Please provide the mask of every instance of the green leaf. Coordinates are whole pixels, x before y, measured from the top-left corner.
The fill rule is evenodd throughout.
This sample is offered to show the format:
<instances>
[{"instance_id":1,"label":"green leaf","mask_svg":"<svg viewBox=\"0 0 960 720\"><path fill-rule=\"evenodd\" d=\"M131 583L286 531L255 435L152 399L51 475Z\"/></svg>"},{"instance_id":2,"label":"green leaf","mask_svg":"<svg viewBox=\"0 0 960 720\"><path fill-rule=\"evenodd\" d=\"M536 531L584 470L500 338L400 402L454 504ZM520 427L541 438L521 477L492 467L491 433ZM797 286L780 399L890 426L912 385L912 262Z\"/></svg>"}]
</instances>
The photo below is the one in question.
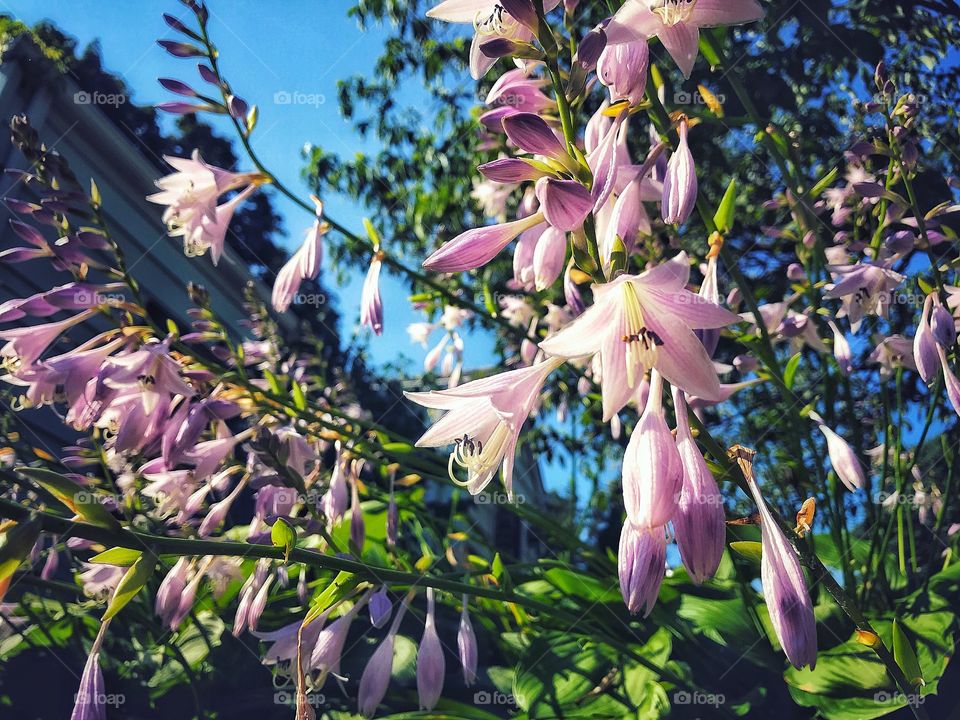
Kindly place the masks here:
<instances>
[{"instance_id":1,"label":"green leaf","mask_svg":"<svg viewBox=\"0 0 960 720\"><path fill-rule=\"evenodd\" d=\"M818 198L836 179L839 175L840 171L838 167L834 167L819 180L811 189L809 193L809 197L814 198Z\"/></svg>"},{"instance_id":2,"label":"green leaf","mask_svg":"<svg viewBox=\"0 0 960 720\"><path fill-rule=\"evenodd\" d=\"M751 561L759 564L762 557L762 543L753 541L735 541L730 543L730 549L739 555Z\"/></svg>"},{"instance_id":3,"label":"green leaf","mask_svg":"<svg viewBox=\"0 0 960 720\"><path fill-rule=\"evenodd\" d=\"M124 567L128 567L134 564L141 556L142 552L134 549L119 547L115 547L98 554L90 558L88 562L96 564L105 564Z\"/></svg>"},{"instance_id":4,"label":"green leaf","mask_svg":"<svg viewBox=\"0 0 960 720\"><path fill-rule=\"evenodd\" d=\"M307 399L301 386L295 379L292 383L292 395L294 404L297 410L304 411L307 407Z\"/></svg>"},{"instance_id":5,"label":"green leaf","mask_svg":"<svg viewBox=\"0 0 960 720\"><path fill-rule=\"evenodd\" d=\"M284 558L285 562L289 562L289 556L296 543L297 536L295 528L284 517L278 517L274 523L271 530L271 539L274 547L284 547Z\"/></svg>"},{"instance_id":6,"label":"green leaf","mask_svg":"<svg viewBox=\"0 0 960 720\"><path fill-rule=\"evenodd\" d=\"M146 556L141 556L127 571L121 579L107 608L102 617L103 622L114 616L133 599L140 589L144 587L154 572L156 565L156 558L151 554Z\"/></svg>"},{"instance_id":7,"label":"green leaf","mask_svg":"<svg viewBox=\"0 0 960 720\"><path fill-rule=\"evenodd\" d=\"M102 198L97 184L93 178L91 178L90 183L90 195L91 203L95 208L99 208L102 203Z\"/></svg>"},{"instance_id":8,"label":"green leaf","mask_svg":"<svg viewBox=\"0 0 960 720\"><path fill-rule=\"evenodd\" d=\"M917 686L924 683L922 672L915 652L913 647L898 621L894 619L892 626L893 644L893 651L894 657L907 679L912 685Z\"/></svg>"},{"instance_id":9,"label":"green leaf","mask_svg":"<svg viewBox=\"0 0 960 720\"><path fill-rule=\"evenodd\" d=\"M43 468L24 467L16 467L16 471L46 489L72 511L90 523L114 530L120 529L120 524L103 505L106 496L82 485L56 472Z\"/></svg>"},{"instance_id":10,"label":"green leaf","mask_svg":"<svg viewBox=\"0 0 960 720\"><path fill-rule=\"evenodd\" d=\"M1 543L0 548L0 583L8 580L32 550L41 532L42 524L38 517L33 517L28 520L16 523L0 536ZM4 592L0 592L1 597Z\"/></svg>"},{"instance_id":11,"label":"green leaf","mask_svg":"<svg viewBox=\"0 0 960 720\"><path fill-rule=\"evenodd\" d=\"M369 218L364 217L362 221L365 230L375 250L379 249L381 242L381 237Z\"/></svg>"},{"instance_id":12,"label":"green leaf","mask_svg":"<svg viewBox=\"0 0 960 720\"><path fill-rule=\"evenodd\" d=\"M732 178L714 216L714 222L720 234L729 232L733 225L734 219L736 199L736 180Z\"/></svg>"},{"instance_id":13,"label":"green leaf","mask_svg":"<svg viewBox=\"0 0 960 720\"><path fill-rule=\"evenodd\" d=\"M552 568L543 575L547 581L567 595L583 598L592 603L614 603L618 604L622 602L621 594L617 586L593 577L562 568Z\"/></svg>"},{"instance_id":14,"label":"green leaf","mask_svg":"<svg viewBox=\"0 0 960 720\"><path fill-rule=\"evenodd\" d=\"M303 621L304 627L321 615L326 609L353 590L360 581L355 575L346 571L341 571L331 583L312 603L310 608Z\"/></svg>"},{"instance_id":15,"label":"green leaf","mask_svg":"<svg viewBox=\"0 0 960 720\"><path fill-rule=\"evenodd\" d=\"M802 358L802 352L798 352L790 358L785 368L783 377L785 386L792 391L796 373Z\"/></svg>"}]
</instances>

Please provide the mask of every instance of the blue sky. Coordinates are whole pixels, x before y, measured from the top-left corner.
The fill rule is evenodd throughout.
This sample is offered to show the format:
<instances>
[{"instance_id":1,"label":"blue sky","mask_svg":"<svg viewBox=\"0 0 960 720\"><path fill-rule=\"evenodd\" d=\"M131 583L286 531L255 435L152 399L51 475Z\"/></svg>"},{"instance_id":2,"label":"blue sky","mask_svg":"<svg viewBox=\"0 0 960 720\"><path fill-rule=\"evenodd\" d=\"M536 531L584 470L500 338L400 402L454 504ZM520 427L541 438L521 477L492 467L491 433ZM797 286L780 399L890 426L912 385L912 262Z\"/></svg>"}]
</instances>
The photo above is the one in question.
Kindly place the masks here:
<instances>
[{"instance_id":1,"label":"blue sky","mask_svg":"<svg viewBox=\"0 0 960 720\"><path fill-rule=\"evenodd\" d=\"M338 80L357 73L370 74L388 31L377 27L364 32L345 13L352 3L345 0L327 0L321 3L299 0L270 3L236 0L221 2L208 2L211 15L209 30L220 51L221 68L237 93L259 107L259 119L252 143L260 157L284 184L307 197L308 189L301 179L303 145L313 143L344 157L377 151L375 142L361 139L338 113L336 86ZM179 99L158 86L157 77L173 77L198 86L194 61L172 58L155 43L156 39L176 37L160 17L165 12L187 20L192 15L177 0L140 0L134 3L108 3L84 0L0 0L0 9L31 25L46 18L54 22L66 33L77 38L81 46L99 41L106 69L123 77L133 91L133 103L150 104ZM411 359L411 370L417 368L425 351L409 342L405 327L423 317L409 308L407 287L400 279L384 274L385 331L381 338L369 337L368 348L376 365L397 360L401 354ZM341 331L348 341L356 331L362 273L350 273L346 284L338 287L328 265L325 269L325 281L334 287L344 319ZM312 219L281 195L273 193L288 235L281 243L293 248ZM364 209L346 197L324 196L330 216L361 233ZM489 365L494 359L490 340L478 335L466 343L467 368ZM206 116L225 136L232 137L232 129L222 117ZM274 102L283 92L299 101L287 104ZM386 239L390 236L389 228L379 228ZM415 98L413 88L403 94Z\"/></svg>"}]
</instances>

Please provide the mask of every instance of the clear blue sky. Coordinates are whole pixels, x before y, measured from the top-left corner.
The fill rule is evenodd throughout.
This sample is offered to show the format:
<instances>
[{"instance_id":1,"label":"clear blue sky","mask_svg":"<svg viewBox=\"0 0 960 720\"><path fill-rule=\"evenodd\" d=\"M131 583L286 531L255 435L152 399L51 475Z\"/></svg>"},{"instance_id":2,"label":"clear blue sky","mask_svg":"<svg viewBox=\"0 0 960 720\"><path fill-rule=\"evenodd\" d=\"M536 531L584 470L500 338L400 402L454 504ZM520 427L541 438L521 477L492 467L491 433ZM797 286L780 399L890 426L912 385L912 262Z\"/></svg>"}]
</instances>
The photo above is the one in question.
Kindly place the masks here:
<instances>
[{"instance_id":1,"label":"clear blue sky","mask_svg":"<svg viewBox=\"0 0 960 720\"><path fill-rule=\"evenodd\" d=\"M355 20L347 17L348 0L257 2L250 0L214 0L208 3L211 15L209 30L221 53L221 67L237 93L259 106L259 122L252 141L259 156L288 187L309 194L299 175L304 165L301 153L306 142L347 157L357 152L376 152L374 141L363 141L338 114L336 81L354 74L370 74L387 32L380 27L361 32ZM192 18L188 10L176 0L139 0L127 3L81 0L0 0L0 10L30 24L48 18L83 45L99 41L106 70L122 76L133 90L133 103L150 104L179 99L158 86L157 77L174 77L199 86L194 61L173 59L154 42L159 38L176 38L160 17L165 12L187 20ZM375 364L396 361L401 354L412 359L412 370L419 364L425 351L409 342L406 325L423 317L409 308L405 283L384 274L385 331L380 338L370 336L368 346ZM362 273L351 273L346 285L337 287L328 265L323 271L326 283L334 286L343 320L341 331L348 341L356 331ZM275 193L276 206L283 217L288 236L281 244L294 248L312 220L291 202ZM362 233L363 208L345 197L325 196L328 213L337 220ZM494 360L489 339L480 336L467 343L467 367L488 365ZM279 104L274 101L276 93L300 94L301 104ZM232 137L232 128L220 117L206 116L225 136ZM387 239L390 228L380 228Z\"/></svg>"}]
</instances>

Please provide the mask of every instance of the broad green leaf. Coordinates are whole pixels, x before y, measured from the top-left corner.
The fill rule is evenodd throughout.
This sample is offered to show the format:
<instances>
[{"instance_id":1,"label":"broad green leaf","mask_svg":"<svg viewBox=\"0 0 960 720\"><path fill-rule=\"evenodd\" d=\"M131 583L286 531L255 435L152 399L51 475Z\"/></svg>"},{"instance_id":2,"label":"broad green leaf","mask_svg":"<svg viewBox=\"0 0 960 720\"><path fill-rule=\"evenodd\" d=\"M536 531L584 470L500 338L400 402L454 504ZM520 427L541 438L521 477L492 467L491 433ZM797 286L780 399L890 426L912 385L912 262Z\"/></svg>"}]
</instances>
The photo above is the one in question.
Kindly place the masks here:
<instances>
[{"instance_id":1,"label":"broad green leaf","mask_svg":"<svg viewBox=\"0 0 960 720\"><path fill-rule=\"evenodd\" d=\"M586 575L562 568L552 568L544 574L545 579L566 595L584 598L592 603L621 603L622 599L618 586Z\"/></svg>"},{"instance_id":2,"label":"broad green leaf","mask_svg":"<svg viewBox=\"0 0 960 720\"><path fill-rule=\"evenodd\" d=\"M44 468L18 467L17 472L33 481L51 493L72 511L89 523L115 530L120 529L120 524L102 504L105 498L103 494L82 485L63 475Z\"/></svg>"},{"instance_id":3,"label":"broad green leaf","mask_svg":"<svg viewBox=\"0 0 960 720\"><path fill-rule=\"evenodd\" d=\"M143 588L153 574L156 564L155 556L151 554L140 557L127 571L121 579L107 608L102 617L103 622L114 616L133 599L138 592Z\"/></svg>"},{"instance_id":4,"label":"broad green leaf","mask_svg":"<svg viewBox=\"0 0 960 720\"><path fill-rule=\"evenodd\" d=\"M735 541L730 543L730 549L739 555L751 561L759 564L762 557L762 543L753 541Z\"/></svg>"},{"instance_id":5,"label":"broad green leaf","mask_svg":"<svg viewBox=\"0 0 960 720\"><path fill-rule=\"evenodd\" d=\"M894 657L907 679L912 685L917 686L923 684L923 675L915 652L909 639L896 619L892 622L893 648Z\"/></svg>"}]
</instances>

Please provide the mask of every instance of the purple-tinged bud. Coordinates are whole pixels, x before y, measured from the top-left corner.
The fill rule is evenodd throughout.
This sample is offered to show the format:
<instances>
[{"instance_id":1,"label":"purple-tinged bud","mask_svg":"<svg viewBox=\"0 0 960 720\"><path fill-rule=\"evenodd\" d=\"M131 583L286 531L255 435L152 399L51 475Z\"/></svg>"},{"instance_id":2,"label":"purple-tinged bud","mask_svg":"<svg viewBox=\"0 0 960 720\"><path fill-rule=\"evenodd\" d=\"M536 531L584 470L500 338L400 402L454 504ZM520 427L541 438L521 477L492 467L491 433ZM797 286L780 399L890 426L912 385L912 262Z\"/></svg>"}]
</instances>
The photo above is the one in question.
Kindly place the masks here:
<instances>
[{"instance_id":1,"label":"purple-tinged bud","mask_svg":"<svg viewBox=\"0 0 960 720\"><path fill-rule=\"evenodd\" d=\"M435 608L434 589L431 587L426 590L428 608L425 623L424 631L418 651L417 662L417 684L420 709L429 711L434 708L442 692L445 672L445 663L442 647L435 626Z\"/></svg>"},{"instance_id":2,"label":"purple-tinged bud","mask_svg":"<svg viewBox=\"0 0 960 720\"><path fill-rule=\"evenodd\" d=\"M462 598L462 609L457 640L459 656L465 684L468 688L475 683L476 679L478 659L478 651L476 638L468 612L468 595L464 594Z\"/></svg>"},{"instance_id":3,"label":"purple-tinged bud","mask_svg":"<svg viewBox=\"0 0 960 720\"><path fill-rule=\"evenodd\" d=\"M898 255L903 255L913 250L917 238L912 230L900 230L887 236L884 241L884 247L889 254Z\"/></svg>"},{"instance_id":4,"label":"purple-tinged bud","mask_svg":"<svg viewBox=\"0 0 960 720\"><path fill-rule=\"evenodd\" d=\"M834 471L851 493L865 485L865 477L863 467L851 446L840 436L834 431L825 425L821 417L816 413L810 413L810 418L817 423L820 430L827 440L828 454Z\"/></svg>"},{"instance_id":5,"label":"purple-tinged bud","mask_svg":"<svg viewBox=\"0 0 960 720\"><path fill-rule=\"evenodd\" d=\"M544 172L522 159L510 158L502 158L480 165L477 169L489 180L500 183L518 183L526 181L535 181L544 176Z\"/></svg>"},{"instance_id":6,"label":"purple-tinged bud","mask_svg":"<svg viewBox=\"0 0 960 720\"><path fill-rule=\"evenodd\" d=\"M163 579L158 590L155 603L155 612L161 618L163 626L169 626L171 620L177 613L182 595L187 585L187 577L190 566L189 558L181 557Z\"/></svg>"},{"instance_id":7,"label":"purple-tinged bud","mask_svg":"<svg viewBox=\"0 0 960 720\"><path fill-rule=\"evenodd\" d=\"M723 554L726 531L725 515L722 498L718 486L691 433L686 404L681 390L673 386L672 391L677 422L677 446L683 470L683 484L673 523L677 543L682 561L694 583L699 584L715 574Z\"/></svg>"},{"instance_id":8,"label":"purple-tinged bud","mask_svg":"<svg viewBox=\"0 0 960 720\"><path fill-rule=\"evenodd\" d=\"M638 529L627 519L624 523L621 533L618 554L618 571L621 592L625 603L630 613L635 614L643 610L644 617L648 616L656 602L665 571L666 555L666 536L664 527Z\"/></svg>"},{"instance_id":9,"label":"purple-tinged bud","mask_svg":"<svg viewBox=\"0 0 960 720\"><path fill-rule=\"evenodd\" d=\"M274 575L269 575L260 587L250 604L246 619L248 628L252 631L257 629L258 624L266 605L269 594L270 587L274 579Z\"/></svg>"},{"instance_id":10,"label":"purple-tinged bud","mask_svg":"<svg viewBox=\"0 0 960 720\"><path fill-rule=\"evenodd\" d=\"M171 92L182 95L192 97L197 97L197 92L187 84L175 79L169 78L159 78L158 81L161 86Z\"/></svg>"},{"instance_id":11,"label":"purple-tinged bud","mask_svg":"<svg viewBox=\"0 0 960 720\"><path fill-rule=\"evenodd\" d=\"M497 37L483 43L479 46L479 50L486 58L497 59L505 57L523 57L529 54L531 50L535 50L534 46L529 44L516 41L503 37Z\"/></svg>"},{"instance_id":12,"label":"purple-tinged bud","mask_svg":"<svg viewBox=\"0 0 960 720\"><path fill-rule=\"evenodd\" d=\"M305 604L308 594L308 587L306 571L306 566L301 565L301 569L298 577L297 590L297 594L298 600L301 604Z\"/></svg>"},{"instance_id":13,"label":"purple-tinged bud","mask_svg":"<svg viewBox=\"0 0 960 720\"><path fill-rule=\"evenodd\" d=\"M434 272L448 273L472 270L486 265L522 232L542 222L544 218L542 213L536 213L526 218L506 223L475 228L462 233L439 248L424 261L423 267Z\"/></svg>"},{"instance_id":14,"label":"purple-tinged bud","mask_svg":"<svg viewBox=\"0 0 960 720\"><path fill-rule=\"evenodd\" d=\"M241 98L233 95L228 96L227 106L229 114L236 119L243 120L246 118L249 111L249 106L247 102Z\"/></svg>"},{"instance_id":15,"label":"purple-tinged bud","mask_svg":"<svg viewBox=\"0 0 960 720\"><path fill-rule=\"evenodd\" d=\"M695 164L688 145L688 126L686 120L682 119L679 126L679 146L668 162L663 188L661 210L664 222L670 224L682 224L688 219L696 203L698 187Z\"/></svg>"},{"instance_id":16,"label":"purple-tinged bud","mask_svg":"<svg viewBox=\"0 0 960 720\"><path fill-rule=\"evenodd\" d=\"M742 354L735 357L733 361L733 365L737 369L739 373L744 374L751 372L757 367L758 363L757 359L750 355Z\"/></svg>"},{"instance_id":17,"label":"purple-tinged bud","mask_svg":"<svg viewBox=\"0 0 960 720\"><path fill-rule=\"evenodd\" d=\"M219 86L221 82L214 71L208 66L202 63L198 64L198 72L203 80L208 83Z\"/></svg>"},{"instance_id":18,"label":"purple-tinged bud","mask_svg":"<svg viewBox=\"0 0 960 720\"><path fill-rule=\"evenodd\" d=\"M192 114L199 112L223 112L220 109L209 105L201 105L175 101L160 103L154 106L158 110L169 113L181 115Z\"/></svg>"},{"instance_id":19,"label":"purple-tinged bud","mask_svg":"<svg viewBox=\"0 0 960 720\"><path fill-rule=\"evenodd\" d=\"M575 60L581 67L584 71L591 71L596 67L607 46L607 40L606 33L600 25L590 30L581 41L577 49Z\"/></svg>"},{"instance_id":20,"label":"purple-tinged bud","mask_svg":"<svg viewBox=\"0 0 960 720\"><path fill-rule=\"evenodd\" d=\"M957 339L956 323L951 313L941 304L937 297L933 308L930 323L933 336L937 343L944 348L948 349L953 346Z\"/></svg>"},{"instance_id":21,"label":"purple-tinged bud","mask_svg":"<svg viewBox=\"0 0 960 720\"><path fill-rule=\"evenodd\" d=\"M941 364L944 377L944 382L948 397L956 413L960 416L960 381L952 371L944 348L938 345L937 350Z\"/></svg>"},{"instance_id":22,"label":"purple-tinged bud","mask_svg":"<svg viewBox=\"0 0 960 720\"><path fill-rule=\"evenodd\" d=\"M541 210L548 223L555 228L564 232L574 231L580 228L593 207L594 201L590 191L579 182L571 180L561 180L545 177L536 182L536 195L541 204Z\"/></svg>"},{"instance_id":23,"label":"purple-tinged bud","mask_svg":"<svg viewBox=\"0 0 960 720\"><path fill-rule=\"evenodd\" d=\"M371 262L362 288L361 299L361 315L360 319L361 325L368 326L377 336L382 335L384 315L380 292L379 279L382 262L381 254L377 252Z\"/></svg>"},{"instance_id":24,"label":"purple-tinged bud","mask_svg":"<svg viewBox=\"0 0 960 720\"><path fill-rule=\"evenodd\" d=\"M536 244L533 260L533 265L536 291L542 291L553 285L563 270L566 257L567 241L565 232L553 227L548 227L541 235Z\"/></svg>"},{"instance_id":25,"label":"purple-tinged bud","mask_svg":"<svg viewBox=\"0 0 960 720\"><path fill-rule=\"evenodd\" d=\"M813 668L816 662L817 648L816 622L807 586L797 554L764 502L751 470L745 473L752 494L760 512L762 549L761 564L761 581L769 615L777 637L789 661L798 669L808 665Z\"/></svg>"},{"instance_id":26,"label":"purple-tinged bud","mask_svg":"<svg viewBox=\"0 0 960 720\"><path fill-rule=\"evenodd\" d=\"M371 624L378 629L383 628L389 620L392 612L392 604L388 596L386 586L382 586L379 590L372 595L369 604L369 612Z\"/></svg>"},{"instance_id":27,"label":"purple-tinged bud","mask_svg":"<svg viewBox=\"0 0 960 720\"><path fill-rule=\"evenodd\" d=\"M400 606L386 637L373 654L367 664L361 677L358 690L358 709L360 714L367 718L372 718L385 695L391 678L395 638L409 602L409 597L405 597Z\"/></svg>"},{"instance_id":28,"label":"purple-tinged bud","mask_svg":"<svg viewBox=\"0 0 960 720\"><path fill-rule=\"evenodd\" d=\"M106 720L105 695L105 684L99 662L99 652L105 630L107 626L105 622L101 627L87 660L81 678L79 688L75 697L75 704L70 720Z\"/></svg>"},{"instance_id":29,"label":"purple-tinged bud","mask_svg":"<svg viewBox=\"0 0 960 720\"><path fill-rule=\"evenodd\" d=\"M386 541L388 546L392 548L396 546L398 537L398 509L392 487L391 490L388 507L386 526Z\"/></svg>"},{"instance_id":30,"label":"purple-tinged bud","mask_svg":"<svg viewBox=\"0 0 960 720\"><path fill-rule=\"evenodd\" d=\"M647 39L639 40L607 46L600 56L597 66L597 74L601 83L609 89L611 103L626 100L632 106L637 105L643 98L646 90L649 59L649 48Z\"/></svg>"},{"instance_id":31,"label":"purple-tinged bud","mask_svg":"<svg viewBox=\"0 0 960 720\"><path fill-rule=\"evenodd\" d=\"M547 157L565 163L570 164L571 160L565 146L550 126L536 114L521 112L503 118L502 123L503 128L509 140L523 152Z\"/></svg>"},{"instance_id":32,"label":"purple-tinged bud","mask_svg":"<svg viewBox=\"0 0 960 720\"><path fill-rule=\"evenodd\" d=\"M921 379L928 384L936 377L938 360L937 355L937 343L932 331L929 320L935 294L930 294L925 299L913 345L914 360Z\"/></svg>"},{"instance_id":33,"label":"purple-tinged bud","mask_svg":"<svg viewBox=\"0 0 960 720\"><path fill-rule=\"evenodd\" d=\"M207 54L195 46L190 44L177 41L163 40L157 40L157 44L159 45L170 54L177 58L197 57L201 57Z\"/></svg>"},{"instance_id":34,"label":"purple-tinged bud","mask_svg":"<svg viewBox=\"0 0 960 720\"><path fill-rule=\"evenodd\" d=\"M639 528L664 527L675 514L683 479L681 460L672 434L664 417L662 405L662 376L654 369L651 373L650 389L645 409L630 437L623 459L622 480L625 507L629 520Z\"/></svg>"},{"instance_id":35,"label":"purple-tinged bud","mask_svg":"<svg viewBox=\"0 0 960 720\"><path fill-rule=\"evenodd\" d=\"M720 299L716 257L711 257L708 261L704 279L698 292L699 297L715 305L720 305ZM714 357L720 338L720 328L704 328L693 331L700 340L709 357Z\"/></svg>"},{"instance_id":36,"label":"purple-tinged bud","mask_svg":"<svg viewBox=\"0 0 960 720\"><path fill-rule=\"evenodd\" d=\"M586 308L585 304L575 282L572 280L572 271L574 264L572 258L567 265L564 275L564 282L563 287L565 300L568 308L574 316L580 315Z\"/></svg>"},{"instance_id":37,"label":"purple-tinged bud","mask_svg":"<svg viewBox=\"0 0 960 720\"><path fill-rule=\"evenodd\" d=\"M791 263L787 269L786 275L788 279L794 282L802 282L807 280L807 276L802 265L798 263Z\"/></svg>"},{"instance_id":38,"label":"purple-tinged bud","mask_svg":"<svg viewBox=\"0 0 960 720\"><path fill-rule=\"evenodd\" d=\"M888 81L888 76L885 61L881 60L876 66L874 76L875 84L878 90L882 90Z\"/></svg>"},{"instance_id":39,"label":"purple-tinged bud","mask_svg":"<svg viewBox=\"0 0 960 720\"><path fill-rule=\"evenodd\" d=\"M315 688L322 688L329 673L339 675L342 652L352 623L361 609L369 600L371 593L367 592L342 615L324 627L318 636L312 651L309 663L306 668L310 671L319 670L320 675L316 682Z\"/></svg>"},{"instance_id":40,"label":"purple-tinged bud","mask_svg":"<svg viewBox=\"0 0 960 720\"><path fill-rule=\"evenodd\" d=\"M500 5L510 16L532 32L536 36L539 30L539 21L534 4L534 0L498 0Z\"/></svg>"},{"instance_id":41,"label":"purple-tinged bud","mask_svg":"<svg viewBox=\"0 0 960 720\"><path fill-rule=\"evenodd\" d=\"M842 374L846 376L850 375L854 368L852 360L852 351L849 343L843 333L833 321L829 321L829 325L833 333L833 353Z\"/></svg>"}]
</instances>

